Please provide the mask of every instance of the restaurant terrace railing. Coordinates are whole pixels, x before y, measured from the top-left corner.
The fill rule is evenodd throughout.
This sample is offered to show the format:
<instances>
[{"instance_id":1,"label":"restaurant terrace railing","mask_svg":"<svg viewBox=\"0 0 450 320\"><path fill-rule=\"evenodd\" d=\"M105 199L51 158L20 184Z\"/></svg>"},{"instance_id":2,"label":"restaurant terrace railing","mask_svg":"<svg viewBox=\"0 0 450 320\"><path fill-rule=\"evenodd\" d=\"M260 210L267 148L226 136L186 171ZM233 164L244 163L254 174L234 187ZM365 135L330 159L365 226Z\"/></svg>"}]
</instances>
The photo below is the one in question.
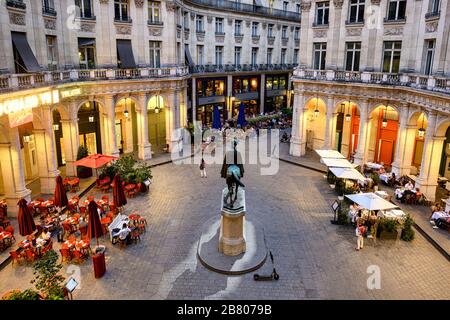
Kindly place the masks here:
<instances>
[{"instance_id":1,"label":"restaurant terrace railing","mask_svg":"<svg viewBox=\"0 0 450 320\"><path fill-rule=\"evenodd\" d=\"M328 81L347 82L356 82L374 84L382 84L404 86L419 89L440 92L450 94L450 78L409 73L397 73L365 72L347 71L325 70L316 70L300 68L295 68L293 74L294 78L302 79Z\"/></svg>"},{"instance_id":2,"label":"restaurant terrace railing","mask_svg":"<svg viewBox=\"0 0 450 320\"><path fill-rule=\"evenodd\" d=\"M124 69L99 69L52 71L45 71L38 73L16 74L10 74L0 75L0 91L6 91L45 86L70 82L89 81L111 80L130 79L164 78L185 76L189 74L188 67L182 66L180 67Z\"/></svg>"},{"instance_id":3,"label":"restaurant terrace railing","mask_svg":"<svg viewBox=\"0 0 450 320\"><path fill-rule=\"evenodd\" d=\"M209 8L207 9L214 8L223 10L227 10L239 13L244 13L266 17L272 17L278 19L283 19L298 22L302 19L300 13L270 8L258 5L241 3L237 1L219 0L185 0L184 2L202 6Z\"/></svg>"},{"instance_id":4,"label":"restaurant terrace railing","mask_svg":"<svg viewBox=\"0 0 450 320\"><path fill-rule=\"evenodd\" d=\"M237 65L233 64L225 64L223 65L197 65L189 67L190 73L206 73L229 72L243 72L272 71L292 71L297 64L254 64L256 65L248 64L241 64Z\"/></svg>"}]
</instances>

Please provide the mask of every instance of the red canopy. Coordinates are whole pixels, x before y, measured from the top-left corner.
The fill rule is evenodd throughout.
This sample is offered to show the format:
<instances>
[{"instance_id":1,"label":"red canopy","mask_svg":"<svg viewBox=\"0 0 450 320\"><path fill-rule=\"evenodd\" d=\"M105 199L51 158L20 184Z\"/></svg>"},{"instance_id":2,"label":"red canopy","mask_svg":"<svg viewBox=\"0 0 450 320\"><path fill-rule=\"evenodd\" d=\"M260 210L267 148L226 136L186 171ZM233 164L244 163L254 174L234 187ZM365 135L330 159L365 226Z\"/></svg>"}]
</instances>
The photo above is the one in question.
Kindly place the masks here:
<instances>
[{"instance_id":1,"label":"red canopy","mask_svg":"<svg viewBox=\"0 0 450 320\"><path fill-rule=\"evenodd\" d=\"M125 194L122 184L122 182L119 174L116 174L113 180L113 199L114 205L118 208L123 206L127 204L127 200Z\"/></svg>"},{"instance_id":2,"label":"red canopy","mask_svg":"<svg viewBox=\"0 0 450 320\"><path fill-rule=\"evenodd\" d=\"M96 202L95 201L91 201L88 206L88 212L89 216L88 223L88 235L89 239L96 238L97 240L97 245L98 243L98 238L102 236L103 236L103 230L100 219L98 213L98 206Z\"/></svg>"},{"instance_id":3,"label":"red canopy","mask_svg":"<svg viewBox=\"0 0 450 320\"><path fill-rule=\"evenodd\" d=\"M56 178L56 185L54 193L54 202L55 206L62 208L62 207L66 207L68 204L68 200L65 188L63 184L63 180L62 180L61 176L58 175Z\"/></svg>"},{"instance_id":4,"label":"red canopy","mask_svg":"<svg viewBox=\"0 0 450 320\"><path fill-rule=\"evenodd\" d=\"M117 157L107 155L99 154L93 154L95 155L90 155L75 162L75 166L83 166L96 169L101 167L113 160L118 159Z\"/></svg>"},{"instance_id":5,"label":"red canopy","mask_svg":"<svg viewBox=\"0 0 450 320\"><path fill-rule=\"evenodd\" d=\"M35 223L33 217L29 211L26 200L22 198L18 201L19 209L18 215L19 231L20 235L25 236L32 234L36 229Z\"/></svg>"}]
</instances>

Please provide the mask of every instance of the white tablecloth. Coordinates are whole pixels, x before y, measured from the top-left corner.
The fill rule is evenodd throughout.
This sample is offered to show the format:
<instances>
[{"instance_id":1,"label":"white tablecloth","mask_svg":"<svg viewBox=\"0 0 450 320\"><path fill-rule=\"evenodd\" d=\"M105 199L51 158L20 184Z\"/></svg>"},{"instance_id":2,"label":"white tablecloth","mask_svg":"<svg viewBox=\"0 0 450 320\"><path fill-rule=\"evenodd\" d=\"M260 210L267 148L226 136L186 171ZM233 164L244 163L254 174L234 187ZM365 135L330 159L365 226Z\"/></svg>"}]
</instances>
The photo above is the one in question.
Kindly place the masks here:
<instances>
[{"instance_id":1,"label":"white tablecloth","mask_svg":"<svg viewBox=\"0 0 450 320\"><path fill-rule=\"evenodd\" d=\"M379 175L380 179L386 183L387 184L389 179L391 176L391 174L385 173Z\"/></svg>"},{"instance_id":2,"label":"white tablecloth","mask_svg":"<svg viewBox=\"0 0 450 320\"><path fill-rule=\"evenodd\" d=\"M442 218L446 218L450 217L450 215L442 211L436 211L438 212L434 212L431 218L432 220L436 220Z\"/></svg>"},{"instance_id":3,"label":"white tablecloth","mask_svg":"<svg viewBox=\"0 0 450 320\"><path fill-rule=\"evenodd\" d=\"M375 194L376 194L382 198L386 200L390 199L389 198L389 194L385 191L378 190L380 191L376 191Z\"/></svg>"},{"instance_id":4,"label":"white tablecloth","mask_svg":"<svg viewBox=\"0 0 450 320\"><path fill-rule=\"evenodd\" d=\"M383 167L383 165L371 162L368 162L366 163L367 167L378 170Z\"/></svg>"},{"instance_id":5,"label":"white tablecloth","mask_svg":"<svg viewBox=\"0 0 450 320\"><path fill-rule=\"evenodd\" d=\"M402 219L406 218L406 214L401 210L397 209L394 209L386 211L385 210L384 215L385 217L399 220Z\"/></svg>"}]
</instances>

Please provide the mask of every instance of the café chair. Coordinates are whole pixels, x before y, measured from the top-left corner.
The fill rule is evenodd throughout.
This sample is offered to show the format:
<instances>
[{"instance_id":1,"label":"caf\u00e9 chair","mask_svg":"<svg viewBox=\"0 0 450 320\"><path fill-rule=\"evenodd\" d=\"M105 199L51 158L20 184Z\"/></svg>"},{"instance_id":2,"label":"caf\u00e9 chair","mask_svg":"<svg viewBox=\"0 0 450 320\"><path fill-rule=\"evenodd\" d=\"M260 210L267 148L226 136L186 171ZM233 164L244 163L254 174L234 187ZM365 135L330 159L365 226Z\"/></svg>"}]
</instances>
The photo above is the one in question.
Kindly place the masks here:
<instances>
[{"instance_id":1,"label":"caf\u00e9 chair","mask_svg":"<svg viewBox=\"0 0 450 320\"><path fill-rule=\"evenodd\" d=\"M72 257L71 253L69 249L60 249L61 257L61 263L65 261L71 261Z\"/></svg>"},{"instance_id":2,"label":"caf\u00e9 chair","mask_svg":"<svg viewBox=\"0 0 450 320\"><path fill-rule=\"evenodd\" d=\"M84 256L80 250L73 250L72 253L72 258L78 263L84 262Z\"/></svg>"},{"instance_id":3,"label":"caf\u00e9 chair","mask_svg":"<svg viewBox=\"0 0 450 320\"><path fill-rule=\"evenodd\" d=\"M14 235L14 231L15 231L13 226L10 225L6 227L5 230L5 231L10 233L12 235L12 239L13 239L15 243L16 240Z\"/></svg>"},{"instance_id":4,"label":"caf\u00e9 chair","mask_svg":"<svg viewBox=\"0 0 450 320\"><path fill-rule=\"evenodd\" d=\"M139 242L141 241L140 234L139 230L137 229L136 229L131 232L131 240L135 243Z\"/></svg>"},{"instance_id":5,"label":"caf\u00e9 chair","mask_svg":"<svg viewBox=\"0 0 450 320\"><path fill-rule=\"evenodd\" d=\"M25 249L24 253L25 257L25 259L29 262L34 262L36 258L36 254L30 249Z\"/></svg>"},{"instance_id":6,"label":"caf\u00e9 chair","mask_svg":"<svg viewBox=\"0 0 450 320\"><path fill-rule=\"evenodd\" d=\"M12 265L17 262L19 264L21 264L23 260L23 258L21 254L16 251L12 251L10 252L9 253L12 261Z\"/></svg>"}]
</instances>

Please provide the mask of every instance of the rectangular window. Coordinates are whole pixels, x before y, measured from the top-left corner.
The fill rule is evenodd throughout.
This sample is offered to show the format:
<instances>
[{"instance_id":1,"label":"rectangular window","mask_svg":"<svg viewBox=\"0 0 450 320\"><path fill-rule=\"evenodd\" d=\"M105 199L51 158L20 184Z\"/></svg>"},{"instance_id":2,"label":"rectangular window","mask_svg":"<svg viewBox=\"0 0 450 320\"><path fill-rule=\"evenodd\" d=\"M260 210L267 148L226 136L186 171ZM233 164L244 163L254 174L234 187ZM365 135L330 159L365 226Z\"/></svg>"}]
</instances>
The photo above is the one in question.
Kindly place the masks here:
<instances>
[{"instance_id":1,"label":"rectangular window","mask_svg":"<svg viewBox=\"0 0 450 320\"><path fill-rule=\"evenodd\" d=\"M295 40L299 40L300 36L300 28L298 27L296 27L294 33L294 38Z\"/></svg>"},{"instance_id":2,"label":"rectangular window","mask_svg":"<svg viewBox=\"0 0 450 320\"><path fill-rule=\"evenodd\" d=\"M223 34L224 33L223 24L223 18L216 18L215 21L215 32L219 34Z\"/></svg>"},{"instance_id":3,"label":"rectangular window","mask_svg":"<svg viewBox=\"0 0 450 320\"><path fill-rule=\"evenodd\" d=\"M298 64L298 59L299 49L295 49L294 51L293 62L295 65Z\"/></svg>"},{"instance_id":4,"label":"rectangular window","mask_svg":"<svg viewBox=\"0 0 450 320\"><path fill-rule=\"evenodd\" d=\"M345 70L348 71L359 71L360 56L361 48L361 42L347 42L346 45L346 53Z\"/></svg>"},{"instance_id":5,"label":"rectangular window","mask_svg":"<svg viewBox=\"0 0 450 320\"><path fill-rule=\"evenodd\" d=\"M290 4L286 1L284 1L283 4L283 11L286 11L284 12L288 11L288 4Z\"/></svg>"},{"instance_id":6,"label":"rectangular window","mask_svg":"<svg viewBox=\"0 0 450 320\"><path fill-rule=\"evenodd\" d=\"M43 13L52 15L56 14L55 8L54 5L54 0L42 0L43 9Z\"/></svg>"},{"instance_id":7,"label":"rectangular window","mask_svg":"<svg viewBox=\"0 0 450 320\"><path fill-rule=\"evenodd\" d=\"M438 13L440 9L440 0L430 0L429 4L430 4L429 12L432 13Z\"/></svg>"},{"instance_id":8,"label":"rectangular window","mask_svg":"<svg viewBox=\"0 0 450 320\"><path fill-rule=\"evenodd\" d=\"M91 0L75 0L75 7L76 5L79 9L80 17L83 18L91 18L93 17L92 10L92 5Z\"/></svg>"},{"instance_id":9,"label":"rectangular window","mask_svg":"<svg viewBox=\"0 0 450 320\"><path fill-rule=\"evenodd\" d=\"M391 0L389 1L388 10L388 14L387 16L388 20L401 20L405 19L406 4L406 0Z\"/></svg>"},{"instance_id":10,"label":"rectangular window","mask_svg":"<svg viewBox=\"0 0 450 320\"><path fill-rule=\"evenodd\" d=\"M150 67L153 68L160 68L161 51L162 43L161 41L150 41Z\"/></svg>"},{"instance_id":11,"label":"rectangular window","mask_svg":"<svg viewBox=\"0 0 450 320\"><path fill-rule=\"evenodd\" d=\"M281 48L281 64L286 64L286 53L287 49L283 48L282 50Z\"/></svg>"},{"instance_id":12,"label":"rectangular window","mask_svg":"<svg viewBox=\"0 0 450 320\"><path fill-rule=\"evenodd\" d=\"M267 35L270 39L271 38L273 37L273 29L274 25L272 24L268 24Z\"/></svg>"},{"instance_id":13,"label":"rectangular window","mask_svg":"<svg viewBox=\"0 0 450 320\"><path fill-rule=\"evenodd\" d=\"M129 21L129 13L128 0L114 0L115 20L120 21Z\"/></svg>"},{"instance_id":14,"label":"rectangular window","mask_svg":"<svg viewBox=\"0 0 450 320\"><path fill-rule=\"evenodd\" d=\"M268 48L267 51L267 64L270 65L272 64L272 58L273 48Z\"/></svg>"},{"instance_id":15,"label":"rectangular window","mask_svg":"<svg viewBox=\"0 0 450 320\"><path fill-rule=\"evenodd\" d=\"M47 35L46 37L47 53L48 64L49 70L55 70L57 67L58 62L57 53L57 45L56 36L51 36Z\"/></svg>"},{"instance_id":16,"label":"rectangular window","mask_svg":"<svg viewBox=\"0 0 450 320\"><path fill-rule=\"evenodd\" d=\"M282 29L282 39L288 39L287 32L288 28L287 26L283 26Z\"/></svg>"},{"instance_id":17,"label":"rectangular window","mask_svg":"<svg viewBox=\"0 0 450 320\"><path fill-rule=\"evenodd\" d=\"M238 36L242 35L241 24L242 26L242 21L240 20L235 20L235 35Z\"/></svg>"},{"instance_id":18,"label":"rectangular window","mask_svg":"<svg viewBox=\"0 0 450 320\"><path fill-rule=\"evenodd\" d=\"M196 32L204 32L203 18L205 17L198 15L196 17Z\"/></svg>"},{"instance_id":19,"label":"rectangular window","mask_svg":"<svg viewBox=\"0 0 450 320\"><path fill-rule=\"evenodd\" d=\"M329 3L328 1L326 2L320 2L316 3L316 22L315 20L316 25L328 25L329 21Z\"/></svg>"},{"instance_id":20,"label":"rectangular window","mask_svg":"<svg viewBox=\"0 0 450 320\"><path fill-rule=\"evenodd\" d=\"M300 4L296 4L296 12L297 14L301 14L301 5Z\"/></svg>"},{"instance_id":21,"label":"rectangular window","mask_svg":"<svg viewBox=\"0 0 450 320\"><path fill-rule=\"evenodd\" d=\"M385 41L383 47L383 61L382 72L393 73L398 73L399 69L401 53L401 45L402 47L401 41Z\"/></svg>"},{"instance_id":22,"label":"rectangular window","mask_svg":"<svg viewBox=\"0 0 450 320\"><path fill-rule=\"evenodd\" d=\"M258 22L253 22L252 25L252 37L257 37L258 35Z\"/></svg>"},{"instance_id":23,"label":"rectangular window","mask_svg":"<svg viewBox=\"0 0 450 320\"><path fill-rule=\"evenodd\" d=\"M324 70L325 69L326 55L326 50L327 44L325 43L314 43L314 57L313 55L314 60L313 65L314 65L314 69L320 70Z\"/></svg>"},{"instance_id":24,"label":"rectangular window","mask_svg":"<svg viewBox=\"0 0 450 320\"><path fill-rule=\"evenodd\" d=\"M234 60L234 64L237 66L239 66L241 62L241 47L235 47Z\"/></svg>"},{"instance_id":25,"label":"rectangular window","mask_svg":"<svg viewBox=\"0 0 450 320\"><path fill-rule=\"evenodd\" d=\"M364 21L365 1L366 0L350 0L349 9L349 22L352 23L363 23Z\"/></svg>"},{"instance_id":26,"label":"rectangular window","mask_svg":"<svg viewBox=\"0 0 450 320\"><path fill-rule=\"evenodd\" d=\"M204 46L202 45L197 45L197 65L203 65L204 63Z\"/></svg>"},{"instance_id":27,"label":"rectangular window","mask_svg":"<svg viewBox=\"0 0 450 320\"><path fill-rule=\"evenodd\" d=\"M148 10L149 22L157 24L161 22L161 15L160 17L161 11L161 2L157 1L149 1L148 4Z\"/></svg>"},{"instance_id":28,"label":"rectangular window","mask_svg":"<svg viewBox=\"0 0 450 320\"><path fill-rule=\"evenodd\" d=\"M252 48L251 57L251 64L252 66L256 66L257 64L257 58L258 52L258 48L254 48L256 47Z\"/></svg>"},{"instance_id":29,"label":"rectangular window","mask_svg":"<svg viewBox=\"0 0 450 320\"><path fill-rule=\"evenodd\" d=\"M431 40L426 40L425 43L424 50L425 48L424 57L424 74L427 75L431 75L432 73L433 62L435 45L435 40L433 39Z\"/></svg>"},{"instance_id":30,"label":"rectangular window","mask_svg":"<svg viewBox=\"0 0 450 320\"><path fill-rule=\"evenodd\" d=\"M219 66L223 65L223 46L216 46L215 53L215 57L216 65L220 65Z\"/></svg>"},{"instance_id":31,"label":"rectangular window","mask_svg":"<svg viewBox=\"0 0 450 320\"><path fill-rule=\"evenodd\" d=\"M95 48L96 48L95 39L89 38L78 38L79 61L81 70L82 69L91 69L95 68L96 64L95 53L96 55Z\"/></svg>"}]
</instances>

